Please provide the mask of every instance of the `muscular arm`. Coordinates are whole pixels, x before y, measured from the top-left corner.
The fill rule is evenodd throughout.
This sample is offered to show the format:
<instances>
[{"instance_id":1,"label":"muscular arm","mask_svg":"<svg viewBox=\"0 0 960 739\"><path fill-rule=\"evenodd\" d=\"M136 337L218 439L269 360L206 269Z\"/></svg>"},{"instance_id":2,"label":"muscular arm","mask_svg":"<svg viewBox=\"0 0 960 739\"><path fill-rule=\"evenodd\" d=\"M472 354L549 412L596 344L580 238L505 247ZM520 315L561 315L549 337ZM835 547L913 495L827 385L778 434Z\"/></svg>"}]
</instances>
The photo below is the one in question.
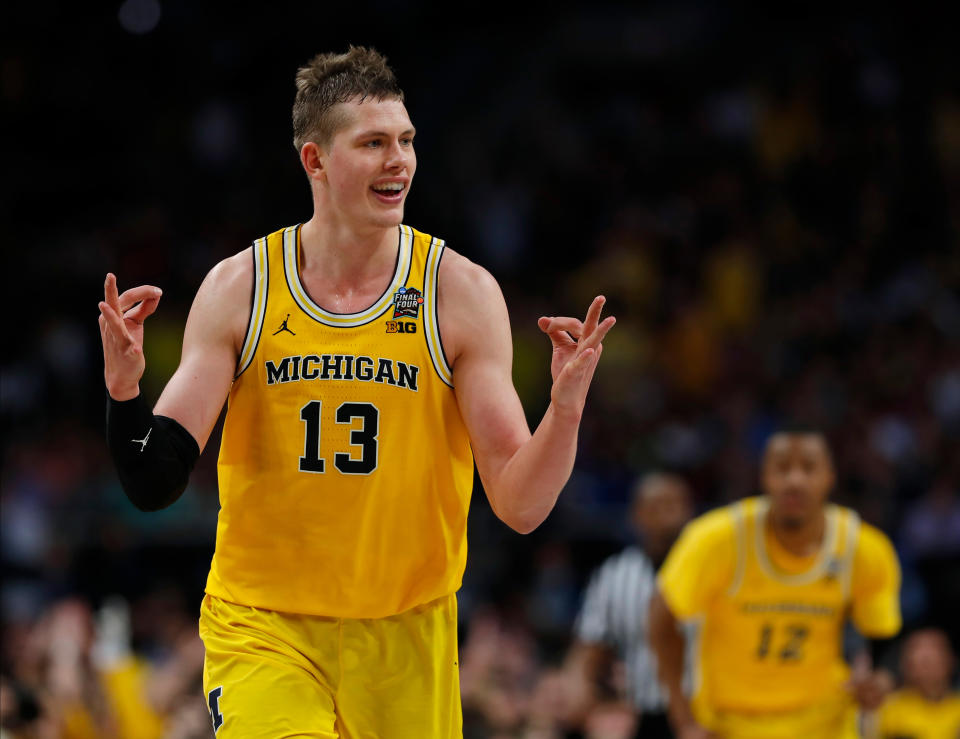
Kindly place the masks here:
<instances>
[{"instance_id":1,"label":"muscular arm","mask_svg":"<svg viewBox=\"0 0 960 739\"><path fill-rule=\"evenodd\" d=\"M164 389L154 409L154 413L174 419L190 432L202 451L222 409L233 380L251 307L251 287L253 283L252 255L248 249L214 266L198 290L186 323L181 360L178 368Z\"/></svg>"},{"instance_id":2,"label":"muscular arm","mask_svg":"<svg viewBox=\"0 0 960 739\"><path fill-rule=\"evenodd\" d=\"M144 320L155 310L161 291L144 285L118 296L115 276L108 275L105 285L105 300L100 303L105 382L109 396L107 426L108 444L121 482L128 497L140 510L157 510L173 503L186 487L189 474L218 417L231 382L243 332L243 316L249 312L252 271L249 250L215 266L199 290L187 322L181 363L152 413L140 395L139 381L145 369L143 353Z\"/></svg>"},{"instance_id":3,"label":"muscular arm","mask_svg":"<svg viewBox=\"0 0 960 739\"><path fill-rule=\"evenodd\" d=\"M512 344L507 309L499 287L489 273L447 249L440 270L440 332L449 356L453 357L453 378L458 403L469 433L478 470L493 511L509 526L522 534L533 530L547 517L572 470L576 454L578 430L585 398L601 349L600 342L613 323L612 317L597 326L602 301L596 301L584 325L579 346L567 337L570 347L562 347L564 360L558 364L555 338L554 382L549 408L532 435L511 378ZM568 319L572 331L579 321Z\"/></svg>"}]
</instances>

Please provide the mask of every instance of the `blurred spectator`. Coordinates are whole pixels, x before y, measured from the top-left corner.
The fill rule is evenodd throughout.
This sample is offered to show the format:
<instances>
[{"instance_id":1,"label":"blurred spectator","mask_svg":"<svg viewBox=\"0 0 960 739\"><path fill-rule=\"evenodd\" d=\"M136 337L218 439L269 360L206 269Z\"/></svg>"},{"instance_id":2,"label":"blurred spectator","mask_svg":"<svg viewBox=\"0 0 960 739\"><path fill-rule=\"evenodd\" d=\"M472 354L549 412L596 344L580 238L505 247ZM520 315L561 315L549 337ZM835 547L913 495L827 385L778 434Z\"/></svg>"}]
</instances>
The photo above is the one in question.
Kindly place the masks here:
<instances>
[{"instance_id":1,"label":"blurred spectator","mask_svg":"<svg viewBox=\"0 0 960 739\"><path fill-rule=\"evenodd\" d=\"M872 739L957 739L960 735L960 693L953 688L951 679L956 663L955 655L944 632L936 629L923 629L914 632L906 639L902 647L901 666L903 687L889 696L877 713L868 736Z\"/></svg>"},{"instance_id":2,"label":"blurred spectator","mask_svg":"<svg viewBox=\"0 0 960 739\"><path fill-rule=\"evenodd\" d=\"M658 472L644 475L634 485L630 514L639 542L608 558L592 576L574 629L578 639L566 660L571 679L582 684L575 694L582 704L573 706L568 698L565 708L586 723L586 717L598 702L622 699L635 708L644 737L672 737L666 718L666 699L658 683L656 658L648 642L649 601L656 588L656 572L679 533L693 513L690 490L685 481L677 476ZM617 660L625 664L625 685L616 685L613 666Z\"/></svg>"},{"instance_id":3,"label":"blurred spectator","mask_svg":"<svg viewBox=\"0 0 960 739\"><path fill-rule=\"evenodd\" d=\"M66 739L187 739L209 736L209 721L199 688L204 650L194 628L179 632L173 652L162 662L151 663L131 651L130 609L124 599L110 598L95 612L83 598L69 597L52 603L29 633L24 634L20 652L11 664L14 675L3 679L0 725L14 736L60 737Z\"/></svg>"},{"instance_id":4,"label":"blurred spectator","mask_svg":"<svg viewBox=\"0 0 960 739\"><path fill-rule=\"evenodd\" d=\"M460 684L464 717L464 739L515 735L525 723L539 668L535 638L526 627L523 619L487 606L475 612L467 627L463 645L460 650Z\"/></svg>"}]
</instances>

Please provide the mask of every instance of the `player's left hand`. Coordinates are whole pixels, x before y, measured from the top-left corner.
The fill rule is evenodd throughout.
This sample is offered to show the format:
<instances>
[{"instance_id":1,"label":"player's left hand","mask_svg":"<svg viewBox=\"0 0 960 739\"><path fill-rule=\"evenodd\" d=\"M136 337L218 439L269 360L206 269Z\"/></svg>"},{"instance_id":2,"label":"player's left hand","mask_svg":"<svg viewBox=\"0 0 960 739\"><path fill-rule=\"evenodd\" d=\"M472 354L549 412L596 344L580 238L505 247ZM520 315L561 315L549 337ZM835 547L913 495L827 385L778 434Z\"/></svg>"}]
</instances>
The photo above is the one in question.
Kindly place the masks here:
<instances>
[{"instance_id":1,"label":"player's left hand","mask_svg":"<svg viewBox=\"0 0 960 739\"><path fill-rule=\"evenodd\" d=\"M875 710L881 706L886 697L894 689L894 680L889 671L883 669L871 670L867 659L855 659L852 673L846 687L860 706L867 711Z\"/></svg>"},{"instance_id":2,"label":"player's left hand","mask_svg":"<svg viewBox=\"0 0 960 739\"><path fill-rule=\"evenodd\" d=\"M553 349L551 365L551 373L554 380L550 398L557 410L575 415L579 418L582 412L588 390L603 347L601 342L615 323L615 317L609 316L601 322L600 317L605 300L605 296L598 296L593 300L583 322L571 317L541 317L538 321L539 328L550 337Z\"/></svg>"}]
</instances>

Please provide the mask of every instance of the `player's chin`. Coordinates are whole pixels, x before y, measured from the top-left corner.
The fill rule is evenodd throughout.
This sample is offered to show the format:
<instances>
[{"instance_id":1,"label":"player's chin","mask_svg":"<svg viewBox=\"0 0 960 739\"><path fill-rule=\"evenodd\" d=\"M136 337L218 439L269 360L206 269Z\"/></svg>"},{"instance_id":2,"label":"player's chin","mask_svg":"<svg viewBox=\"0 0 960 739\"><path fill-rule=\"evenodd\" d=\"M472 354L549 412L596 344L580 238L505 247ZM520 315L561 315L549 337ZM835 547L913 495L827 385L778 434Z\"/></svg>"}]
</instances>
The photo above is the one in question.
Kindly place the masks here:
<instances>
[{"instance_id":1,"label":"player's chin","mask_svg":"<svg viewBox=\"0 0 960 739\"><path fill-rule=\"evenodd\" d=\"M404 209L402 204L386 209L380 209L373 214L371 219L374 225L383 228L391 228L399 226L403 221Z\"/></svg>"}]
</instances>

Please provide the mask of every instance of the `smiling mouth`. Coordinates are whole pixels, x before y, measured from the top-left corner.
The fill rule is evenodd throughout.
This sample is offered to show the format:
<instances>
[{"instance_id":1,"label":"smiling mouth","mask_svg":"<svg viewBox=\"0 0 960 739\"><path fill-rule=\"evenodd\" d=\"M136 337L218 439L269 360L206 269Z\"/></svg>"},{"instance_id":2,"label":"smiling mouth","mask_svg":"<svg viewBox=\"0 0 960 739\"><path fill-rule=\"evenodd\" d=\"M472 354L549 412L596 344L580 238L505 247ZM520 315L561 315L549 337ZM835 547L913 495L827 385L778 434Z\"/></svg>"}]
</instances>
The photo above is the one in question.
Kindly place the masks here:
<instances>
[{"instance_id":1,"label":"smiling mouth","mask_svg":"<svg viewBox=\"0 0 960 739\"><path fill-rule=\"evenodd\" d=\"M402 183L384 183L386 184L372 186L371 189L379 199L391 202L397 202L403 198L403 194L407 186Z\"/></svg>"}]
</instances>

